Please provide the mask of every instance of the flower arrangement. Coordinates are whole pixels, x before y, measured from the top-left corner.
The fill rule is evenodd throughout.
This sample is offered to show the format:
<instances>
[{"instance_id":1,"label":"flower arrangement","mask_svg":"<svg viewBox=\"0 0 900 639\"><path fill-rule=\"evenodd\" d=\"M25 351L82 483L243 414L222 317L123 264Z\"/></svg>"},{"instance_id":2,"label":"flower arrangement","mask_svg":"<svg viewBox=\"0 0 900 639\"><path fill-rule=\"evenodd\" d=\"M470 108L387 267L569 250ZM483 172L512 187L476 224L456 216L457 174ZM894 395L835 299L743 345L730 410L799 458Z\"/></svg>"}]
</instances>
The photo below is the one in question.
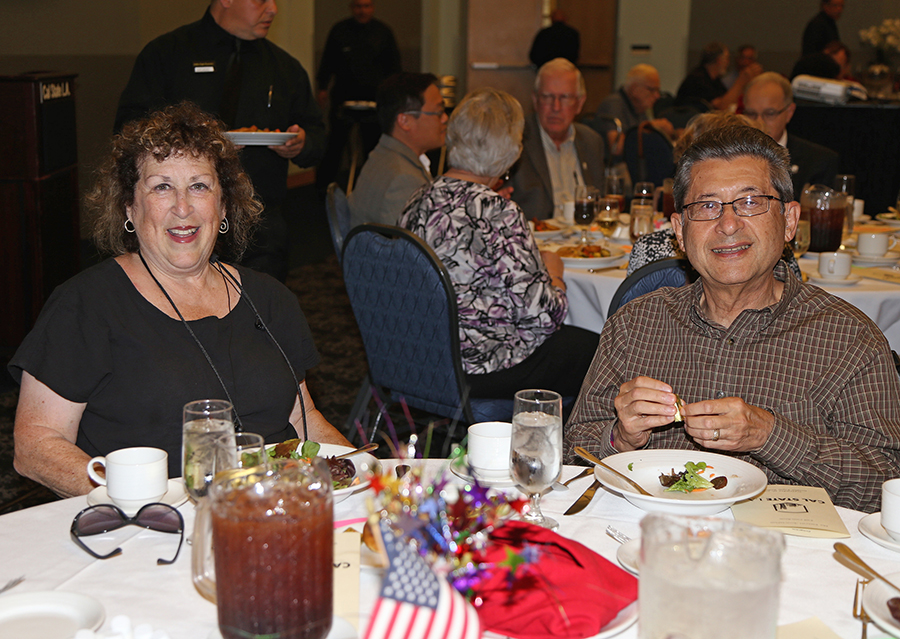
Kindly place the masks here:
<instances>
[{"instance_id":1,"label":"flower arrangement","mask_svg":"<svg viewBox=\"0 0 900 639\"><path fill-rule=\"evenodd\" d=\"M450 484L444 470L435 477L428 476L423 466L410 459L411 468L399 478L391 471L376 473L371 478L371 486L376 494L369 508L375 515L389 520L393 529L407 539L426 560L435 572L446 577L453 587L465 596L471 597L473 587L483 579L499 571L505 573L512 584L518 571L537 560L537 549L526 547L520 554L509 551L503 561L490 565L474 559L491 544L490 534L527 505L527 500L493 492L475 479L461 487ZM463 465L464 450L458 447L451 456L450 465Z\"/></svg>"},{"instance_id":2,"label":"flower arrangement","mask_svg":"<svg viewBox=\"0 0 900 639\"><path fill-rule=\"evenodd\" d=\"M883 58L888 51L900 52L900 19L893 19L887 18L879 25L874 25L866 29L860 30L859 35L861 43L872 46Z\"/></svg>"}]
</instances>

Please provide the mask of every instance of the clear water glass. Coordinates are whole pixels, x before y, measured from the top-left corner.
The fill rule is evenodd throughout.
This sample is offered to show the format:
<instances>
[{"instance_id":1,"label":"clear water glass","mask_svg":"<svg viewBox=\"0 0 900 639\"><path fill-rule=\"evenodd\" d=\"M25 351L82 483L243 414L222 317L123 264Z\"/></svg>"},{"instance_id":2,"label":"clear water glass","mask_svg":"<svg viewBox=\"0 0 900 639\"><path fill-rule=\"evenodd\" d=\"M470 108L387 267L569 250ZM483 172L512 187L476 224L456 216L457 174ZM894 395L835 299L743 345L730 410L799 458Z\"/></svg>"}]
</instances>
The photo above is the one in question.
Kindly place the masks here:
<instances>
[{"instance_id":1,"label":"clear water glass","mask_svg":"<svg viewBox=\"0 0 900 639\"><path fill-rule=\"evenodd\" d=\"M205 399L187 403L183 408L182 473L186 491L195 503L206 494L215 472L215 441L223 433L234 435L233 408L230 402L223 400Z\"/></svg>"},{"instance_id":2,"label":"clear water glass","mask_svg":"<svg viewBox=\"0 0 900 639\"><path fill-rule=\"evenodd\" d=\"M541 493L559 479L562 467L562 400L558 393L545 390L531 389L517 392L515 396L512 426L512 438L510 450L510 475L530 501L530 508L521 516L524 521L551 529L558 528L558 522L543 515L540 508Z\"/></svg>"}]
</instances>

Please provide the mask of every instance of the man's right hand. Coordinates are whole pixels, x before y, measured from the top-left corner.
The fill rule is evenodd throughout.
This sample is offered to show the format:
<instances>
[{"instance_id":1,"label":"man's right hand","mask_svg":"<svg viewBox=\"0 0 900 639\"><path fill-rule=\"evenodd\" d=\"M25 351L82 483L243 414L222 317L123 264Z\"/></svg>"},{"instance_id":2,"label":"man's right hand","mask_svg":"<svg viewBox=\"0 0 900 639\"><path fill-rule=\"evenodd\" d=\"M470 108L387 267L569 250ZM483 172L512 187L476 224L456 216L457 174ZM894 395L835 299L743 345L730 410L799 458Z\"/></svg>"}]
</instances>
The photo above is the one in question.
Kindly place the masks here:
<instances>
[{"instance_id":1,"label":"man's right hand","mask_svg":"<svg viewBox=\"0 0 900 639\"><path fill-rule=\"evenodd\" d=\"M614 402L618 417L618 421L614 428L613 437L615 449L621 452L638 449L646 445L650 437L650 431L654 428L669 424L673 421L676 410L675 405L676 397L671 387L663 382L647 377L637 377L622 385Z\"/></svg>"}]
</instances>

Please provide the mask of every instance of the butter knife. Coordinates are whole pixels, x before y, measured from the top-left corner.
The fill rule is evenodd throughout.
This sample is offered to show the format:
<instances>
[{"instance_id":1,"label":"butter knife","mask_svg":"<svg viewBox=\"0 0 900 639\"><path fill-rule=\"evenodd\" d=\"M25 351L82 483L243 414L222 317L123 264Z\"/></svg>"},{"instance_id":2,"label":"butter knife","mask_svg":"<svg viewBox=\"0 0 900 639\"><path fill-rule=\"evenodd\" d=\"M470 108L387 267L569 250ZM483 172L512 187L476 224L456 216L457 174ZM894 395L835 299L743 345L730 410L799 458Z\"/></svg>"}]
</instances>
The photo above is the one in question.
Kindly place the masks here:
<instances>
[{"instance_id":1,"label":"butter knife","mask_svg":"<svg viewBox=\"0 0 900 639\"><path fill-rule=\"evenodd\" d=\"M565 515L572 515L582 511L592 500L596 491L601 485L599 481L595 479L592 483L578 499L577 501L572 504L564 514Z\"/></svg>"}]
</instances>

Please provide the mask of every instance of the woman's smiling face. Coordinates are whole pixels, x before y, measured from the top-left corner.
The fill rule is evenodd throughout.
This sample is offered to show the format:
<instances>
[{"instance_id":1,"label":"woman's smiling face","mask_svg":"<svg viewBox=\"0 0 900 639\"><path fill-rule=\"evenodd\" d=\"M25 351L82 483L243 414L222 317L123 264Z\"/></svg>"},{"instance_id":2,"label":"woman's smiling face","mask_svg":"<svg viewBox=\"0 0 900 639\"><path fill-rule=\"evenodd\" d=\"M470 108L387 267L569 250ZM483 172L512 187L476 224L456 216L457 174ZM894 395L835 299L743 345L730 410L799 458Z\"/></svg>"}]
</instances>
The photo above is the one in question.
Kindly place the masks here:
<instances>
[{"instance_id":1,"label":"woman's smiling face","mask_svg":"<svg viewBox=\"0 0 900 639\"><path fill-rule=\"evenodd\" d=\"M206 157L177 154L160 162L150 155L140 165L140 176L134 190L134 201L126 210L128 218L133 222L141 250L147 260L163 271L174 276L195 273L207 263L216 243L219 227L225 215L221 189L214 166Z\"/></svg>"}]
</instances>

